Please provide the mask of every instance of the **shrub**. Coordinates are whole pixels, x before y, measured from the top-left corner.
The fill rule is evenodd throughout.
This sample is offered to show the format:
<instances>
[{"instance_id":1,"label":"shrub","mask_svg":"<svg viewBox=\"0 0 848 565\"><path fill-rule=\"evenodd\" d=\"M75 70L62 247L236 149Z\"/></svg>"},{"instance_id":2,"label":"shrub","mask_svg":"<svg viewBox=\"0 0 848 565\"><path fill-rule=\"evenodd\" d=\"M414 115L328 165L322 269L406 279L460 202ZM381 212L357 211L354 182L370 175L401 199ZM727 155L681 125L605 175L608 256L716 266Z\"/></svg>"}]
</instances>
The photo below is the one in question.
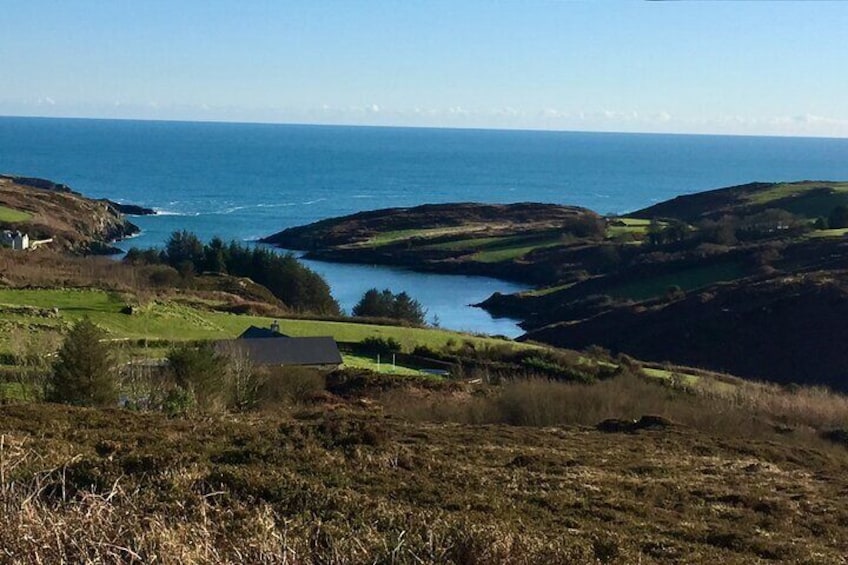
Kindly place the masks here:
<instances>
[{"instance_id":1,"label":"shrub","mask_svg":"<svg viewBox=\"0 0 848 565\"><path fill-rule=\"evenodd\" d=\"M247 350L239 346L237 341L228 343L219 349L221 360L224 364L224 386L225 402L228 408L236 410L245 410L255 407L259 399L259 393L265 379L265 373L253 363Z\"/></svg>"},{"instance_id":2,"label":"shrub","mask_svg":"<svg viewBox=\"0 0 848 565\"><path fill-rule=\"evenodd\" d=\"M363 350L373 354L386 354L397 353L402 350L402 346L400 342L393 338L368 337L361 341L361 346Z\"/></svg>"},{"instance_id":3,"label":"shrub","mask_svg":"<svg viewBox=\"0 0 848 565\"><path fill-rule=\"evenodd\" d=\"M198 346L182 345L173 348L168 355L168 361L171 375L175 385L179 388L189 392L194 396L198 408L205 411L213 410L222 408L226 401L224 387L225 382L226 360L224 356L215 351L211 343L204 343Z\"/></svg>"},{"instance_id":4,"label":"shrub","mask_svg":"<svg viewBox=\"0 0 848 565\"><path fill-rule=\"evenodd\" d=\"M282 404L295 405L306 403L319 393L326 389L326 383L325 376L317 370L299 367L271 367L262 369L263 377L258 391L257 400L260 406L270 406Z\"/></svg>"},{"instance_id":5,"label":"shrub","mask_svg":"<svg viewBox=\"0 0 848 565\"><path fill-rule=\"evenodd\" d=\"M114 364L110 345L103 340L105 336L104 332L88 319L83 319L75 324L68 333L57 355L49 385L48 399L58 402L84 406L107 406L117 404L118 391L114 373Z\"/></svg>"}]
</instances>

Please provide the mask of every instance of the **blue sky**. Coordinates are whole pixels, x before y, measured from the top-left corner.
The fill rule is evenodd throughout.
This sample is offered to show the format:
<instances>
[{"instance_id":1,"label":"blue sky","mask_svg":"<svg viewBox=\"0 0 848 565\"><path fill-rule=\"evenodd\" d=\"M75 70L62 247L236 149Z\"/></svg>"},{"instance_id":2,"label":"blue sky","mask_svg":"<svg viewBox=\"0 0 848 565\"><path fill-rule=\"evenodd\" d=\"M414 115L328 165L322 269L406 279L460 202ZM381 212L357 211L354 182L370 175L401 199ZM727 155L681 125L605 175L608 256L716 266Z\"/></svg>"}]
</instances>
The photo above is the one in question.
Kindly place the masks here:
<instances>
[{"instance_id":1,"label":"blue sky","mask_svg":"<svg viewBox=\"0 0 848 565\"><path fill-rule=\"evenodd\" d=\"M59 116L466 127L835 136L848 137L848 2L678 2L515 0L278 1L170 0L4 0L0 53L0 115Z\"/></svg>"}]
</instances>

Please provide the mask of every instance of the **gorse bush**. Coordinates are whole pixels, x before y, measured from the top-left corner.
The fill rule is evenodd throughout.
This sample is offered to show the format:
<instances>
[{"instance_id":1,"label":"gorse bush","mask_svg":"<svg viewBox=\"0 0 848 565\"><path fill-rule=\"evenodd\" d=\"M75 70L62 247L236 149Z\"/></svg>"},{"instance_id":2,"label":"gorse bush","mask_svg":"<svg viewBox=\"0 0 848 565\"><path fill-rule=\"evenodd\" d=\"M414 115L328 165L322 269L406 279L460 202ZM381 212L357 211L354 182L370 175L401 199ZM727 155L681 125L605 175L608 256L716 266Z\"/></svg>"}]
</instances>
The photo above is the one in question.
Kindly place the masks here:
<instances>
[{"instance_id":1,"label":"gorse bush","mask_svg":"<svg viewBox=\"0 0 848 565\"><path fill-rule=\"evenodd\" d=\"M57 354L57 359L54 365L47 396L52 401L83 406L105 406L116 405L118 398L118 390L114 372L114 362L110 345L104 341L105 333L88 319L82 319L71 328Z\"/></svg>"}]
</instances>

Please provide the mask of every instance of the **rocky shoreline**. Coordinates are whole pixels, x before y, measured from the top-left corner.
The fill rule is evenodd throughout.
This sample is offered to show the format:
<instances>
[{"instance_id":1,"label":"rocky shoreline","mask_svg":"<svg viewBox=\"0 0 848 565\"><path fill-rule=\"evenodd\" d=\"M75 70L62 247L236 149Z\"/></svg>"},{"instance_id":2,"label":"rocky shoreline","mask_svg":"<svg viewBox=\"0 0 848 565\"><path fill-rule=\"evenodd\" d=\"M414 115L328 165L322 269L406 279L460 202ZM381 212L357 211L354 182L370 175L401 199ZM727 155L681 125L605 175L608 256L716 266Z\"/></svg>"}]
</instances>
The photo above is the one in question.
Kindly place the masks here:
<instances>
[{"instance_id":1,"label":"rocky shoreline","mask_svg":"<svg viewBox=\"0 0 848 565\"><path fill-rule=\"evenodd\" d=\"M0 176L0 205L19 212L26 218L13 222L5 222L1 227L27 233L30 239L49 240L52 247L68 251L90 254L113 254L122 252L110 244L140 233L140 228L126 218L127 215L146 215L155 214L155 210L135 205L117 203L107 199L91 199L71 189L68 185L40 178L4 174Z\"/></svg>"}]
</instances>

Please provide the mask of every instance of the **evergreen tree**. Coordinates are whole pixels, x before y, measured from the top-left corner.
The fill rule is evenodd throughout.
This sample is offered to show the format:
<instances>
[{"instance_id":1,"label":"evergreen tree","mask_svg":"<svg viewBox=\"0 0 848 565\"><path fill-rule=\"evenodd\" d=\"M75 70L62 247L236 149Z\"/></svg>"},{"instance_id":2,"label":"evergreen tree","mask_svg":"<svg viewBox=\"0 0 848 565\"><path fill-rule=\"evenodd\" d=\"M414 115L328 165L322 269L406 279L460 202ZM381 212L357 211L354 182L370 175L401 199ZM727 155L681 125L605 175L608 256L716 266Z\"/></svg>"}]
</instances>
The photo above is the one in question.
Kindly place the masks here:
<instances>
[{"instance_id":1,"label":"evergreen tree","mask_svg":"<svg viewBox=\"0 0 848 565\"><path fill-rule=\"evenodd\" d=\"M397 319L408 321L417 325L424 325L425 321L426 311L418 301L411 298L406 292L402 292L394 296L393 313L393 317Z\"/></svg>"},{"instance_id":2,"label":"evergreen tree","mask_svg":"<svg viewBox=\"0 0 848 565\"><path fill-rule=\"evenodd\" d=\"M67 335L62 346L57 355L50 384L49 399L57 402L85 406L108 406L117 404L118 390L114 374L114 365L109 344L103 341L104 332L88 319L83 319L75 324Z\"/></svg>"},{"instance_id":3,"label":"evergreen tree","mask_svg":"<svg viewBox=\"0 0 848 565\"><path fill-rule=\"evenodd\" d=\"M388 289L380 291L375 287L366 292L352 310L352 315L360 317L376 317L391 318L408 322L418 325L423 325L425 321L426 311L418 301L413 299L405 292L394 294Z\"/></svg>"},{"instance_id":4,"label":"evergreen tree","mask_svg":"<svg viewBox=\"0 0 848 565\"><path fill-rule=\"evenodd\" d=\"M295 310L330 316L341 315L341 309L331 294L329 286L321 276L303 265L291 253L281 254L266 248L245 246L235 241L226 244L219 238L214 238L207 244L202 244L195 234L185 231L174 231L168 241L160 259L177 269L187 280L196 273L210 272L225 273L239 277L247 277L262 285L289 307ZM126 262L136 264L149 264L156 261L155 253L133 249L127 253Z\"/></svg>"},{"instance_id":5,"label":"evergreen tree","mask_svg":"<svg viewBox=\"0 0 848 565\"><path fill-rule=\"evenodd\" d=\"M204 253L203 244L196 235L185 230L174 231L166 244L165 253L168 263L172 266L179 269L188 263L193 264L195 271L204 258Z\"/></svg>"},{"instance_id":6,"label":"evergreen tree","mask_svg":"<svg viewBox=\"0 0 848 565\"><path fill-rule=\"evenodd\" d=\"M181 345L174 348L170 351L167 358L174 383L180 388L192 394L200 408L206 410L215 408L222 403L224 394L224 374L226 370L226 363L224 357L216 351L210 343L204 342L199 346Z\"/></svg>"}]
</instances>

